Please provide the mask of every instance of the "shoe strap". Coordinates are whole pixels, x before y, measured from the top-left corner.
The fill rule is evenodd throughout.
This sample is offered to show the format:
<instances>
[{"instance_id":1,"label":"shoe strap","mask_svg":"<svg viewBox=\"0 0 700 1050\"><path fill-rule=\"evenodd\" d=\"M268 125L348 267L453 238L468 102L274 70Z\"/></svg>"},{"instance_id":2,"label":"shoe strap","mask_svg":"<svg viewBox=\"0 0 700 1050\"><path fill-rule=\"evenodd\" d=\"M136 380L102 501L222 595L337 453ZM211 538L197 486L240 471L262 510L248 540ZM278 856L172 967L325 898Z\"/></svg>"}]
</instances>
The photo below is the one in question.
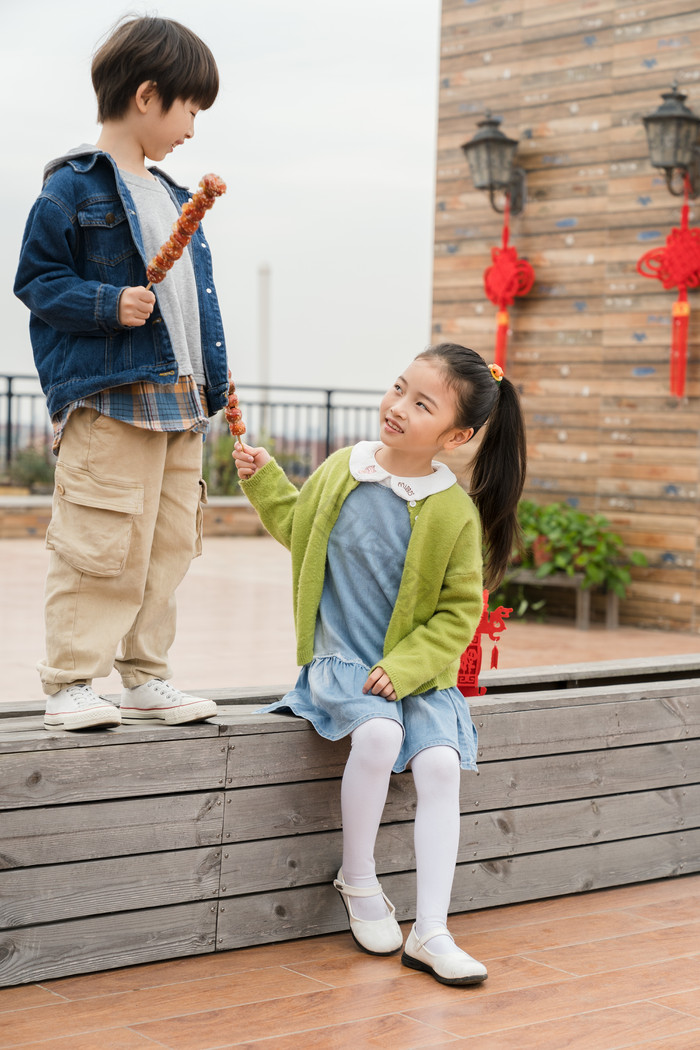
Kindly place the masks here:
<instances>
[{"instance_id":1,"label":"shoe strap","mask_svg":"<svg viewBox=\"0 0 700 1050\"><path fill-rule=\"evenodd\" d=\"M445 926L435 927L430 930L419 939L415 933L415 925L414 927L414 933L416 936L417 944L418 948L423 948L428 941L434 937L439 936L447 936L455 943L452 935Z\"/></svg>"},{"instance_id":2,"label":"shoe strap","mask_svg":"<svg viewBox=\"0 0 700 1050\"><path fill-rule=\"evenodd\" d=\"M342 878L335 878L333 885L337 890L347 896L352 897L362 898L375 896L380 894L384 895L381 885L378 882L375 886L369 887L357 887L346 884Z\"/></svg>"}]
</instances>

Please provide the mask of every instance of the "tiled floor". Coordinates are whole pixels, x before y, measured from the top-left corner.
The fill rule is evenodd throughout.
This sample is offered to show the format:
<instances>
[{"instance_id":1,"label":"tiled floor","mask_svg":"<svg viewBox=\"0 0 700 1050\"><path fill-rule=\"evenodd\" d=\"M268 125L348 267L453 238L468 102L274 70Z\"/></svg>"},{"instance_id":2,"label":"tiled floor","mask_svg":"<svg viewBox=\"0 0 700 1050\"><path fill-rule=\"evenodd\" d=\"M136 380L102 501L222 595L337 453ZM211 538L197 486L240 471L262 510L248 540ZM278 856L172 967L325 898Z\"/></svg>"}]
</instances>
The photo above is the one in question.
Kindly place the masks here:
<instances>
[{"instance_id":1,"label":"tiled floor","mask_svg":"<svg viewBox=\"0 0 700 1050\"><path fill-rule=\"evenodd\" d=\"M291 684L296 676L295 644L293 630L290 561L288 552L269 537L213 537L206 540L203 557L195 560L178 593L178 632L171 654L175 685L187 689L256 685L270 686ZM0 578L3 584L0 605L0 701L39 698L40 692L35 666L43 651L43 586L48 556L41 539L0 540ZM628 628L608 632L601 623L585 632L566 624L551 625L510 621L499 645L499 667L506 668L700 652L700 635ZM101 692L118 692L120 683L115 673L96 682Z\"/></svg>"},{"instance_id":2,"label":"tiled floor","mask_svg":"<svg viewBox=\"0 0 700 1050\"><path fill-rule=\"evenodd\" d=\"M0 1047L30 1047L40 1050L147 1050L151 1047L191 1050L235 1047L262 1050L403 1050L461 1045L482 1050L697 1050L700 1046L700 876L693 875L664 881L481 911L452 917L452 928L461 944L488 965L489 981L477 988L446 988L424 974L402 967L397 956L386 959L365 956L354 947L348 934L339 934L52 981L0 991Z\"/></svg>"}]
</instances>

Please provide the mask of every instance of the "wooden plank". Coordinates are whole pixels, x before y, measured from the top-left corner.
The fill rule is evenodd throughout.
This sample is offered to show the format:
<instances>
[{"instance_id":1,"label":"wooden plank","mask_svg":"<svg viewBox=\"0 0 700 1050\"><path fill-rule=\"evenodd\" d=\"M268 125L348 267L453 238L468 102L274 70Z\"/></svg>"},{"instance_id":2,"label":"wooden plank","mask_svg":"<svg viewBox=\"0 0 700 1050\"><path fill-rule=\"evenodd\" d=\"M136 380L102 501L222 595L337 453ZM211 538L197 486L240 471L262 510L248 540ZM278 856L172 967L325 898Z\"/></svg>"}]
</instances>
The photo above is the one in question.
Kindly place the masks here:
<instances>
[{"instance_id":1,"label":"wooden plank","mask_svg":"<svg viewBox=\"0 0 700 1050\"><path fill-rule=\"evenodd\" d=\"M461 782L460 807L463 814L477 814L483 810L542 805L553 800L594 799L604 795L621 794L652 789L663 790L700 781L700 738L686 741L521 758L482 763L478 775L463 771ZM226 844L268 838L309 834L341 828L339 779L251 788L241 788L227 793L224 838ZM412 775L405 773L391 777L383 822L411 821L414 817L416 801Z\"/></svg>"},{"instance_id":2,"label":"wooden plank","mask_svg":"<svg viewBox=\"0 0 700 1050\"><path fill-rule=\"evenodd\" d=\"M77 748L67 751L41 751L4 755L0 764L0 809L73 803L82 801L172 793L173 788L182 791L217 790L225 785L226 746L210 739L196 739L170 740L99 747Z\"/></svg>"},{"instance_id":3,"label":"wooden plank","mask_svg":"<svg viewBox=\"0 0 700 1050\"><path fill-rule=\"evenodd\" d=\"M700 830L642 838L457 866L450 911L464 911L672 876L700 870ZM218 947L224 950L260 943L267 943L347 929L347 917L337 892L327 884L228 899L220 905L217 933ZM408 873L388 875L382 879L384 889L396 907L397 917L401 922L415 916L415 875Z\"/></svg>"},{"instance_id":4,"label":"wooden plank","mask_svg":"<svg viewBox=\"0 0 700 1050\"><path fill-rule=\"evenodd\" d=\"M109 729L85 730L78 733L59 730L47 731L43 724L44 705L35 701L17 701L18 709L29 715L34 715L35 721L29 725L35 729L30 743L27 747L27 725L23 725L4 711L0 721L0 753L6 754L30 749L36 751L68 751L121 746L127 743L193 740L218 737L220 729L215 720L182 727L172 727L152 722L148 727L123 725ZM189 729L190 733L183 733L183 728ZM3 702L0 707L10 706Z\"/></svg>"},{"instance_id":5,"label":"wooden plank","mask_svg":"<svg viewBox=\"0 0 700 1050\"><path fill-rule=\"evenodd\" d=\"M656 791L644 791L623 795L601 796L565 802L553 801L544 805L489 811L462 817L462 832L458 862L534 853L644 837L700 827L700 785L695 784ZM401 870L393 862L393 855L385 853L386 863L391 862L392 867L380 870Z\"/></svg>"},{"instance_id":6,"label":"wooden plank","mask_svg":"<svg viewBox=\"0 0 700 1050\"><path fill-rule=\"evenodd\" d=\"M554 896L671 877L700 870L700 831L694 829L645 838L632 839L546 853L542 853L457 866L450 911L469 910L542 897ZM384 882L391 885L391 875Z\"/></svg>"},{"instance_id":7,"label":"wooden plank","mask_svg":"<svg viewBox=\"0 0 700 1050\"><path fill-rule=\"evenodd\" d=\"M219 847L146 854L127 857L0 871L0 929L54 922L90 915L119 913L152 906L162 906L213 898L218 895L221 854Z\"/></svg>"},{"instance_id":8,"label":"wooden plank","mask_svg":"<svg viewBox=\"0 0 700 1050\"><path fill-rule=\"evenodd\" d=\"M580 686L572 686L564 693L557 689L544 688L512 694L506 690L502 693L496 690L479 697L471 709L473 714L481 716L509 711L516 715L543 710L573 711L577 718L595 719L597 729L599 717L607 717L605 706L615 710L627 703L659 703L673 708L675 727L696 727L698 705L700 701L700 683L694 677L678 678L674 677L667 680L616 680L591 683L586 681ZM629 723L620 718L620 724L632 727L645 722L634 717L633 708L628 708ZM543 738L544 749L548 748L547 739Z\"/></svg>"},{"instance_id":9,"label":"wooden plank","mask_svg":"<svg viewBox=\"0 0 700 1050\"><path fill-rule=\"evenodd\" d=\"M109 732L95 732L85 731L78 734L56 730L52 731L43 730L42 740L49 742L52 747L64 743L67 747L100 746L127 741L171 738L184 739L201 736L216 736L218 723L216 718L205 722L173 727L152 723L145 725L123 725ZM198 695L212 699L225 706L243 706L262 705L278 698L291 687L292 682L275 686L232 686L198 690ZM4 719L18 713L39 715L43 717L45 706L43 699L6 701L0 702L0 735L4 727ZM107 694L107 698L116 702L118 698L116 694Z\"/></svg>"},{"instance_id":10,"label":"wooden plank","mask_svg":"<svg viewBox=\"0 0 700 1050\"><path fill-rule=\"evenodd\" d=\"M700 826L700 785L689 785L684 788L610 796L502 810L490 810L462 816L458 863L507 857L665 833ZM330 881L335 877L342 855L342 831L337 830L310 835L298 835L227 845L222 852L221 895L235 896ZM378 875L414 869L413 822L382 824L377 840L375 855Z\"/></svg>"},{"instance_id":11,"label":"wooden plank","mask_svg":"<svg viewBox=\"0 0 700 1050\"><path fill-rule=\"evenodd\" d=\"M202 954L215 950L216 908L209 901L196 903L81 919L74 921L10 930L0 934L0 987L10 986L50 979L77 973L85 973L166 959Z\"/></svg>"},{"instance_id":12,"label":"wooden plank","mask_svg":"<svg viewBox=\"0 0 700 1050\"><path fill-rule=\"evenodd\" d=\"M272 733L247 737L242 743L235 743L236 750L231 752L226 778L231 787L242 787L256 784L332 778L342 774L349 748L348 740L339 741L335 743L321 739L304 721L283 716L269 716L291 722L298 731L291 735Z\"/></svg>"},{"instance_id":13,"label":"wooden plank","mask_svg":"<svg viewBox=\"0 0 700 1050\"><path fill-rule=\"evenodd\" d=\"M480 677L489 692L504 692L524 686L547 689L561 686L606 684L611 685L620 680L632 682L668 680L674 678L690 678L700 670L700 638L698 638L698 653L679 653L673 656L660 657L652 656L626 657L622 659L582 661L578 664L561 664L522 668L503 668L493 671L485 671ZM471 706L472 712L480 702L479 697L475 697Z\"/></svg>"},{"instance_id":14,"label":"wooden plank","mask_svg":"<svg viewBox=\"0 0 700 1050\"><path fill-rule=\"evenodd\" d=\"M694 722L690 727L683 718L685 701L670 698L656 701L629 701L617 705L601 704L595 713L597 737L590 739L590 722L594 712L589 708L556 710L543 708L539 711L494 713L483 717L476 727L481 731L488 717L488 730L484 732L479 748L479 760L542 754L546 749L562 752L574 752L587 749L624 746L662 740L682 740L698 733L696 696Z\"/></svg>"},{"instance_id":15,"label":"wooden plank","mask_svg":"<svg viewBox=\"0 0 700 1050\"><path fill-rule=\"evenodd\" d=\"M253 944L261 944L329 933L347 929L347 917L339 895L330 884L257 894L245 897L236 897L222 901L218 908L217 929L217 949L224 951ZM399 916L397 906L397 918L409 918L409 909L403 909L407 914Z\"/></svg>"},{"instance_id":16,"label":"wooden plank","mask_svg":"<svg viewBox=\"0 0 700 1050\"><path fill-rule=\"evenodd\" d=\"M123 801L96 802L25 810L5 811L0 819L0 869L79 861L221 844L223 831L224 793L199 793L167 795Z\"/></svg>"}]
</instances>

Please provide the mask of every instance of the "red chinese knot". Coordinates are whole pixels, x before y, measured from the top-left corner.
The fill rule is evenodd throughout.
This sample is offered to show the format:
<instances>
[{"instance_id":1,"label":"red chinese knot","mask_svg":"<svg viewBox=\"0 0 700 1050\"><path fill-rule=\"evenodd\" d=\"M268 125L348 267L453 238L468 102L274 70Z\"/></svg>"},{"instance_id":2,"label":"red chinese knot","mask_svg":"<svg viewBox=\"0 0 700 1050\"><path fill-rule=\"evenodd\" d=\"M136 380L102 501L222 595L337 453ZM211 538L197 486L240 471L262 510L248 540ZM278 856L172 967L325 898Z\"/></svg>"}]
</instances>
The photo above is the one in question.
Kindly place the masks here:
<instances>
[{"instance_id":1,"label":"red chinese knot","mask_svg":"<svg viewBox=\"0 0 700 1050\"><path fill-rule=\"evenodd\" d=\"M642 276L655 278L661 281L664 289L679 287L678 297L672 308L672 335L670 357L670 391L673 396L683 397L685 389L687 342L690 308L687 298L687 290L700 286L700 229L690 229L688 225L689 211L688 199L689 191L689 181L686 175L684 201L681 213L681 228L673 228L667 239L664 247L653 249L643 255L637 264L637 270Z\"/></svg>"},{"instance_id":2,"label":"red chinese knot","mask_svg":"<svg viewBox=\"0 0 700 1050\"><path fill-rule=\"evenodd\" d=\"M491 248L492 264L484 271L484 286L487 296L498 308L495 353L495 363L503 369L505 365L507 341L509 322L508 307L512 305L516 297L528 294L534 284L535 274L531 265L527 260L518 258L516 249L509 245L509 204L507 200L505 212L501 247Z\"/></svg>"}]
</instances>

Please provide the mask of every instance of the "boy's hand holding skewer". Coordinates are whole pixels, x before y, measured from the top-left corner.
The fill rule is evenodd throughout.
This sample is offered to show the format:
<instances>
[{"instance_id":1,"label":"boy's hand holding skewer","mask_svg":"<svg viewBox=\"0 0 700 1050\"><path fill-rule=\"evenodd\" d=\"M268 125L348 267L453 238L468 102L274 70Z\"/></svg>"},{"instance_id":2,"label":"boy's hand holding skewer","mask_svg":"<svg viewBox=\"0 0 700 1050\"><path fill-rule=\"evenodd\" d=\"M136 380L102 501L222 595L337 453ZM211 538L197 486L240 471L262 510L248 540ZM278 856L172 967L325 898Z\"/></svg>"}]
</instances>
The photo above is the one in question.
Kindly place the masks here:
<instances>
[{"instance_id":1,"label":"boy's hand holding skewer","mask_svg":"<svg viewBox=\"0 0 700 1050\"><path fill-rule=\"evenodd\" d=\"M144 325L153 311L155 303L155 296L153 292L142 286L124 287L119 299L118 314L119 323L125 327L139 327Z\"/></svg>"}]
</instances>

